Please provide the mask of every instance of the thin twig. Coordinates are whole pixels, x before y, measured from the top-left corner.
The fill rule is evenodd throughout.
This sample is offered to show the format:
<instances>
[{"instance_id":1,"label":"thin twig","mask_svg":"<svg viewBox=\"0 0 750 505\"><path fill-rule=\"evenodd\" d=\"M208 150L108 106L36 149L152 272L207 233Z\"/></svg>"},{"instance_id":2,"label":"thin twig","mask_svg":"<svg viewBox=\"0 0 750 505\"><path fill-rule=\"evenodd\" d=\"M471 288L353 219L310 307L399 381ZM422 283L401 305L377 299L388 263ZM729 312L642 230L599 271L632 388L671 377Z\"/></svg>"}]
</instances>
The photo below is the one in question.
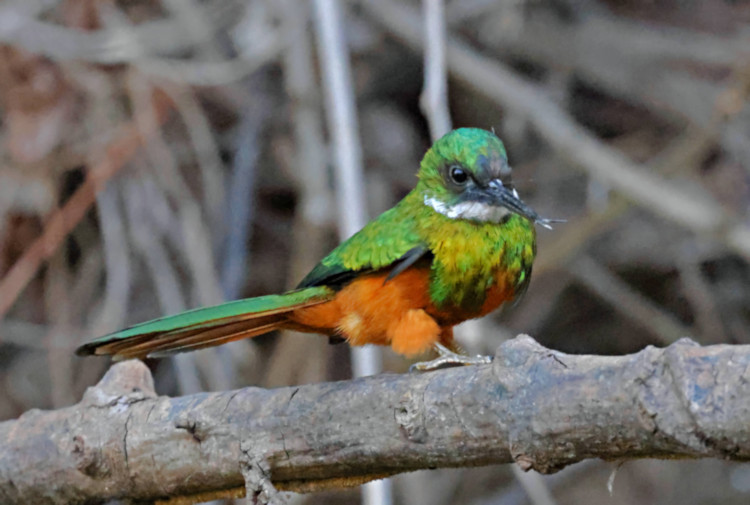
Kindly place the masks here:
<instances>
[{"instance_id":1,"label":"thin twig","mask_svg":"<svg viewBox=\"0 0 750 505\"><path fill-rule=\"evenodd\" d=\"M428 122L432 139L436 140L452 129L450 113L448 104L447 75L445 59L445 9L443 0L423 0L423 9L425 21L424 64L424 85L420 99L420 106Z\"/></svg>"},{"instance_id":2,"label":"thin twig","mask_svg":"<svg viewBox=\"0 0 750 505\"><path fill-rule=\"evenodd\" d=\"M100 335L124 324L129 303L129 295L131 287L131 274L129 247L127 240L117 191L113 186L109 186L97 196L97 207L102 239L106 269L106 276L104 294L96 318L91 324L92 334Z\"/></svg>"},{"instance_id":3,"label":"thin twig","mask_svg":"<svg viewBox=\"0 0 750 505\"><path fill-rule=\"evenodd\" d=\"M705 344L731 341L728 337L724 324L719 313L716 300L709 283L701 270L700 256L692 242L684 245L682 254L677 257L677 265L682 291L692 309L692 313L695 314L695 324L701 335L701 342Z\"/></svg>"},{"instance_id":4,"label":"thin twig","mask_svg":"<svg viewBox=\"0 0 750 505\"><path fill-rule=\"evenodd\" d=\"M126 188L125 199L129 225L129 231L135 248L148 268L153 286L163 313L170 314L178 313L186 309L186 305L176 273L159 233L155 231L152 221L147 211L148 207L144 202L144 191L143 184L154 184L148 179L144 178L139 182L132 180L126 182ZM195 354L183 354L174 357L178 383L181 391L194 393L202 390L195 368Z\"/></svg>"},{"instance_id":5,"label":"thin twig","mask_svg":"<svg viewBox=\"0 0 750 505\"><path fill-rule=\"evenodd\" d=\"M251 238L252 226L256 204L256 179L259 171L258 160L261 150L259 138L270 112L269 107L261 104L269 98L258 100L260 91L255 90L256 106L247 107L242 114L234 143L236 147L227 193L228 197L225 202L227 221L227 231L224 243L221 265L221 284L226 298L233 299L239 296L249 272L248 252L247 248Z\"/></svg>"},{"instance_id":6,"label":"thin twig","mask_svg":"<svg viewBox=\"0 0 750 505\"><path fill-rule=\"evenodd\" d=\"M29 52L46 56L55 61L66 61L73 60L104 64L119 64L128 63L159 75L168 76L176 80L201 84L233 82L250 73L261 64L277 54L281 47L281 34L268 29L252 48L234 60L197 62L168 57L167 55L185 53L206 37L214 38L216 31L227 28L228 24L235 23L240 13L247 6L237 1L212 2L211 8L204 9L205 20L212 29L202 32L186 30L182 19L171 17L166 20L148 21L136 25L118 26L92 31L82 31L37 20L12 3L0 7L0 40L24 49ZM117 14L117 10L109 9L106 14Z\"/></svg>"},{"instance_id":7,"label":"thin twig","mask_svg":"<svg viewBox=\"0 0 750 505\"><path fill-rule=\"evenodd\" d=\"M669 344L681 338L690 336L693 332L673 316L657 306L644 296L618 278L603 266L588 256L580 256L568 268L581 282L598 296L606 301L616 310L636 324L660 337L663 344Z\"/></svg>"},{"instance_id":8,"label":"thin twig","mask_svg":"<svg viewBox=\"0 0 750 505\"><path fill-rule=\"evenodd\" d=\"M65 255L59 251L51 259L48 270L45 286L44 301L51 320L46 338L47 350L46 356L50 377L50 394L53 407L58 408L75 401L72 390L72 355L64 344L66 339L65 335L70 333L71 322L69 311L72 299L65 295L69 284L68 273L65 267Z\"/></svg>"},{"instance_id":9,"label":"thin twig","mask_svg":"<svg viewBox=\"0 0 750 505\"><path fill-rule=\"evenodd\" d=\"M566 232L556 237L546 250L545 254L540 256L534 266L535 273L539 275L565 263L578 251L582 248L589 239L612 225L615 221L629 210L631 206L628 201L618 195L608 198L608 207L597 213L592 213L570 224L574 225L566 228ZM710 133L702 130L689 129L668 145L665 149L654 156L648 163L655 173L667 176L690 171L709 152L713 145L710 139Z\"/></svg>"},{"instance_id":10,"label":"thin twig","mask_svg":"<svg viewBox=\"0 0 750 505\"><path fill-rule=\"evenodd\" d=\"M710 131L713 120L712 103L721 92L725 80L714 77L741 62L747 65L748 36L741 30L727 30L722 33L705 33L701 30L678 28L665 23L655 26L599 9L584 7L574 19L552 14L550 9L525 9L524 14L524 29L513 32L497 28L497 22L490 16L478 17L475 29L483 46L499 50L499 55L531 62L547 69L566 69L595 88L671 117L678 123L687 118L698 127ZM714 139L720 142L723 148L738 158L747 157L748 135L743 126L750 117L750 111L745 110L744 115L716 132ZM715 71L705 74L696 70L710 67ZM649 76L647 87L642 84L644 74Z\"/></svg>"},{"instance_id":11,"label":"thin twig","mask_svg":"<svg viewBox=\"0 0 750 505\"><path fill-rule=\"evenodd\" d=\"M320 93L315 75L313 47L309 24L310 9L301 9L297 0L285 0L281 3L282 17L286 33L293 34L284 52L282 62L285 87L292 105L291 112L294 145L288 163L283 164L286 176L293 181L299 200L295 213L292 234L293 247L289 271L289 284L292 288L329 250L329 232L334 223L334 209L332 192L328 182L326 150L323 132L323 120L319 97ZM319 382L325 379L332 348L321 341L310 341L300 346L301 334L285 330L280 336L267 367L265 385L272 386Z\"/></svg>"},{"instance_id":12,"label":"thin twig","mask_svg":"<svg viewBox=\"0 0 750 505\"><path fill-rule=\"evenodd\" d=\"M357 118L347 51L343 35L343 23L341 10L338 0L315 0L314 6L319 55L322 64L328 122L334 146L336 183L339 224L339 235L342 240L354 234L367 223L361 148L358 138ZM353 349L353 367L356 376L372 375L378 372L382 366L378 351L373 348Z\"/></svg>"},{"instance_id":13,"label":"thin twig","mask_svg":"<svg viewBox=\"0 0 750 505\"><path fill-rule=\"evenodd\" d=\"M23 289L27 286L43 262L52 256L64 239L85 215L96 199L96 195L113 176L126 164L148 136L165 121L172 104L164 98L162 93L155 91L152 98L156 123L145 130L139 130L137 117L130 123L122 127L112 143L108 145L102 159L87 171L85 180L65 204L50 217L43 232L16 262L0 281L0 319L4 316L13 305Z\"/></svg>"},{"instance_id":14,"label":"thin twig","mask_svg":"<svg viewBox=\"0 0 750 505\"><path fill-rule=\"evenodd\" d=\"M175 109L184 122L191 145L195 154L196 163L200 169L203 195L211 229L216 234L221 234L225 231L222 222L224 217L225 187L223 173L223 165L218 146L212 131L212 127L200 106L193 90L185 86L168 83L162 83L159 87L172 99L175 105Z\"/></svg>"},{"instance_id":15,"label":"thin twig","mask_svg":"<svg viewBox=\"0 0 750 505\"><path fill-rule=\"evenodd\" d=\"M325 87L326 108L330 132L333 140L335 156L335 167L340 238L344 239L354 234L367 223L361 148L358 137L357 117L347 50L343 33L343 18L339 0L314 0L314 20L318 39L317 44ZM382 369L382 358L379 350L371 346L363 348L351 348L352 366L355 376L374 375ZM389 481L381 480L363 487L364 502L368 505L385 505L391 503L391 486Z\"/></svg>"}]
</instances>

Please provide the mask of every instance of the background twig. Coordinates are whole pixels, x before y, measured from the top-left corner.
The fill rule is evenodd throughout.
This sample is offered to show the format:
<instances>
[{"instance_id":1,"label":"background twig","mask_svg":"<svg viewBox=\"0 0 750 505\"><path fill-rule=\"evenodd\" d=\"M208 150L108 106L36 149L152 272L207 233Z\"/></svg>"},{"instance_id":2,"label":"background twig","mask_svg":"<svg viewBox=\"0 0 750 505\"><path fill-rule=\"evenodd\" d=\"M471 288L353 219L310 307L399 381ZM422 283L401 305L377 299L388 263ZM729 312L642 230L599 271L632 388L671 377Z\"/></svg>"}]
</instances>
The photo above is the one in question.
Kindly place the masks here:
<instances>
[{"instance_id":1,"label":"background twig","mask_svg":"<svg viewBox=\"0 0 750 505\"><path fill-rule=\"evenodd\" d=\"M356 104L352 91L351 76L347 51L343 35L344 31L343 18L338 0L315 0L314 5L315 23L318 40L318 52L321 59L329 128L332 138L338 210L339 237L344 240L354 234L366 224L367 217L361 149L359 140ZM373 346L351 349L352 370L355 377L374 375L382 370L382 361L379 349ZM363 501L368 505L387 505L391 503L391 486L388 480L379 480L363 486Z\"/></svg>"}]
</instances>

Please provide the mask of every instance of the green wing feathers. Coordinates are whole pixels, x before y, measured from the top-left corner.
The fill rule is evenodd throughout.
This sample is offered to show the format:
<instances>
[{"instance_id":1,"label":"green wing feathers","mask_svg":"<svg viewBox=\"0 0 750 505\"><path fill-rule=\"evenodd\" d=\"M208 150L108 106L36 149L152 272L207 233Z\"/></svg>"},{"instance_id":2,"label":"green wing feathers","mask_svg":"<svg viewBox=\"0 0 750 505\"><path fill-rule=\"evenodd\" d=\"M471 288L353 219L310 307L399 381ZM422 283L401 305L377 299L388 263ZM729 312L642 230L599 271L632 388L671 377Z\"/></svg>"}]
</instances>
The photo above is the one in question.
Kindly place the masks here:
<instances>
[{"instance_id":1,"label":"green wing feathers","mask_svg":"<svg viewBox=\"0 0 750 505\"><path fill-rule=\"evenodd\" d=\"M230 302L213 307L197 309L147 322L105 336L81 346L75 353L79 355L114 355L116 359L156 357L200 349L255 336L286 326L289 313L297 309L318 304L332 299L337 291L359 274L392 267L394 276L430 251L416 229L414 211L423 207L408 201L408 197L394 208L384 213L338 247L320 262L300 284L298 289L281 295L271 295Z\"/></svg>"},{"instance_id":2,"label":"green wing feathers","mask_svg":"<svg viewBox=\"0 0 750 505\"><path fill-rule=\"evenodd\" d=\"M416 226L417 220L413 212L421 210L422 202L412 194L368 224L362 229L341 244L322 260L299 284L300 288L325 285L339 287L347 283L359 274L391 267L419 249L423 254L429 251Z\"/></svg>"},{"instance_id":3,"label":"green wing feathers","mask_svg":"<svg viewBox=\"0 0 750 505\"><path fill-rule=\"evenodd\" d=\"M149 321L105 336L83 345L76 350L77 355L114 355L117 360L139 357L156 357L200 349L255 336L283 327L289 313L297 309L329 301L336 294L330 288L322 286L297 290L279 295L270 295L234 301L212 307L201 308Z\"/></svg>"}]
</instances>

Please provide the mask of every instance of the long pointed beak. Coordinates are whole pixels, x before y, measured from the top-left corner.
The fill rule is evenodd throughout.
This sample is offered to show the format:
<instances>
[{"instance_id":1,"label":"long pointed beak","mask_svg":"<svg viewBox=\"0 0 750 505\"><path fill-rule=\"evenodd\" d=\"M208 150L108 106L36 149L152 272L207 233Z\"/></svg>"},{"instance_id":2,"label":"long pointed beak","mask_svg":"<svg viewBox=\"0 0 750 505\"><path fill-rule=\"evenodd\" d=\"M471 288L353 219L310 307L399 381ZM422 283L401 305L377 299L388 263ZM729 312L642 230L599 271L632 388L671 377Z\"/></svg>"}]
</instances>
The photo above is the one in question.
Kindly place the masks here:
<instances>
[{"instance_id":1,"label":"long pointed beak","mask_svg":"<svg viewBox=\"0 0 750 505\"><path fill-rule=\"evenodd\" d=\"M491 204L504 207L511 211L528 219L533 222L551 230L552 228L551 223L565 222L565 220L543 218L533 209L520 199L516 191L507 187L500 181L496 179L489 182L487 194L491 197Z\"/></svg>"}]
</instances>

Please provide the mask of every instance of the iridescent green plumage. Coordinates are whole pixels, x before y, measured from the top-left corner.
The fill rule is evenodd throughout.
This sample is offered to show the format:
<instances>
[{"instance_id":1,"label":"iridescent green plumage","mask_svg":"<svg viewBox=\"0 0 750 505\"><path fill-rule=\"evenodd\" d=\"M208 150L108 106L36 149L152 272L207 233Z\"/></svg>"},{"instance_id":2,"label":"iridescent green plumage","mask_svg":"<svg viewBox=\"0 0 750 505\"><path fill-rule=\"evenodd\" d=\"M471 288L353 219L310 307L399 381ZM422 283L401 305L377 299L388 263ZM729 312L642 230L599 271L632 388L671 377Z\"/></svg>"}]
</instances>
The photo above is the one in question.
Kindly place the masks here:
<instances>
[{"instance_id":1,"label":"iridescent green plumage","mask_svg":"<svg viewBox=\"0 0 750 505\"><path fill-rule=\"evenodd\" d=\"M214 330L225 328L233 328L237 333L248 332L274 322L278 312L288 307L297 307L303 304L313 304L329 300L333 294L333 290L325 286L320 286L297 290L277 295L269 295L233 301L212 307L198 308L175 315L154 319L102 337L87 343L77 349L77 354L82 355L97 354L97 350L112 346L109 353L117 355L126 350L135 350L137 345L146 345L150 356L166 355L188 350L193 350L208 346L206 339L199 339L187 348L177 348L178 344L186 345L185 339ZM162 349L147 345L157 335L165 343L174 344ZM214 345L231 340L230 335L220 332ZM129 353L124 353L122 357L130 357ZM123 349L117 348L122 343ZM248 315L254 316L248 319Z\"/></svg>"},{"instance_id":2,"label":"iridescent green plumage","mask_svg":"<svg viewBox=\"0 0 750 505\"><path fill-rule=\"evenodd\" d=\"M493 134L481 129L463 128L455 130L435 143L422 160L417 187L393 208L385 212L331 252L302 282L300 286L320 285L359 272L389 267L410 251L419 248L432 257L431 299L439 306L447 304L457 305L468 311L476 310L483 303L486 290L495 280L499 269L512 278L527 277L535 254L535 233L533 223L526 218L515 214L508 215L507 221L501 224L470 219L457 219L446 216L425 204L425 198L434 198L448 206L461 198L447 186L442 168L458 163L471 174L489 176L488 171L509 172L504 144Z\"/></svg>"},{"instance_id":3,"label":"iridescent green plumage","mask_svg":"<svg viewBox=\"0 0 750 505\"><path fill-rule=\"evenodd\" d=\"M480 129L462 128L448 134L436 142L421 161L416 188L393 208L385 212L331 252L302 280L297 291L237 301L155 320L100 338L79 348L78 354L113 354L119 357L159 355L201 348L264 333L279 328L294 328L312 332L316 327L334 336L340 335L343 327L327 324L313 325L294 315L296 311L333 301L347 286L363 276L385 272L384 283L391 282L409 268L418 269L430 278L427 285L431 322L447 329L463 320L483 314L522 291L528 282L535 253L535 222L547 227L549 222L541 218L521 201L510 182L510 170L504 145L494 134ZM429 310L420 306L410 310Z\"/></svg>"}]
</instances>

